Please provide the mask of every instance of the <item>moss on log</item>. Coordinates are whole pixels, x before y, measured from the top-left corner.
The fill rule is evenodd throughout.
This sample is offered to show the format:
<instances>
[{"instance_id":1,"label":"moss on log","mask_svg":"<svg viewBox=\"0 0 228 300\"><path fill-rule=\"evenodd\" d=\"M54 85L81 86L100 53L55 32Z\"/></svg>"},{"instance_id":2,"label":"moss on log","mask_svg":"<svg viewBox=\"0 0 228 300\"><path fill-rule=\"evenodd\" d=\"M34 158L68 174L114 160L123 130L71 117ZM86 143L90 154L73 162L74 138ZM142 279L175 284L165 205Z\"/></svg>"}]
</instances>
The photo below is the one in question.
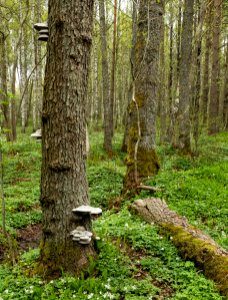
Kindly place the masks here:
<instances>
[{"instance_id":1,"label":"moss on log","mask_svg":"<svg viewBox=\"0 0 228 300\"><path fill-rule=\"evenodd\" d=\"M206 277L213 280L216 284L218 289L222 295L228 297L228 252L222 248L210 237L200 230L189 224L186 218L178 215L173 211L171 211L163 200L156 198L150 198L152 199L137 200L130 206L130 210L142 217L146 222L159 225L161 228L162 233L172 237L172 241L177 248L180 254L184 259L188 259L194 261L197 267L202 269Z\"/></svg>"}]
</instances>

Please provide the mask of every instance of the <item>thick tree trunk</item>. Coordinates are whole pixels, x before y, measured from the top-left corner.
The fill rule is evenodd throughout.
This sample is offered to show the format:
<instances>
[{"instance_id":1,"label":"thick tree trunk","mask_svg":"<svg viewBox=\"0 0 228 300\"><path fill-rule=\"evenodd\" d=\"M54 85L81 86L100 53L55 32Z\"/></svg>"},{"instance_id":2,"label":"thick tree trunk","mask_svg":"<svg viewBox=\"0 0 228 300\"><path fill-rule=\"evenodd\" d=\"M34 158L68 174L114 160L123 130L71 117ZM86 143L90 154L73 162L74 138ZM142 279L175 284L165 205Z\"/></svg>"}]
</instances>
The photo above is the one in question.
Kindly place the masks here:
<instances>
[{"instance_id":1,"label":"thick tree trunk","mask_svg":"<svg viewBox=\"0 0 228 300\"><path fill-rule=\"evenodd\" d=\"M215 134L219 132L219 85L220 63L220 40L221 22L222 0L214 0L214 5L215 9L213 27L213 37L212 46L213 50L212 59L212 68L211 79L210 98L208 116L208 134Z\"/></svg>"},{"instance_id":2,"label":"thick tree trunk","mask_svg":"<svg viewBox=\"0 0 228 300\"><path fill-rule=\"evenodd\" d=\"M88 265L90 260L95 254L92 240L89 245L81 245L70 238L70 232L80 225L91 231L91 223L89 218L75 219L72 214L72 209L81 205L88 205L89 201L85 167L86 151L86 123L85 108L88 79L88 70L90 63L90 52L92 40L93 0L62 1L49 0L49 15L48 19L49 35L47 61L45 74L44 93L42 116L42 157L41 192L41 202L43 214L43 236L41 248L39 271L53 276L55 271L59 272L63 271L72 274L78 273Z\"/></svg>"},{"instance_id":3,"label":"thick tree trunk","mask_svg":"<svg viewBox=\"0 0 228 300\"><path fill-rule=\"evenodd\" d=\"M109 76L108 61L107 45L106 30L105 13L105 9L104 0L99 0L99 4L100 26L101 47L102 53L102 67L103 89L103 94L104 116L104 148L108 153L112 153L112 142L113 122L113 107L111 103L110 94Z\"/></svg>"},{"instance_id":4,"label":"thick tree trunk","mask_svg":"<svg viewBox=\"0 0 228 300\"><path fill-rule=\"evenodd\" d=\"M178 215L173 211L169 210L167 204L161 199L152 198L152 199L137 200L130 206L130 210L136 213L140 216L147 222L151 224L154 223L162 227L162 232L171 237L174 244L178 249L180 253L185 259L189 259L194 261L196 265L203 269L204 272L207 277L215 281L222 294L228 297L228 284L227 280L228 274L228 252L221 248L214 240L204 233L189 224L185 218Z\"/></svg>"},{"instance_id":5,"label":"thick tree trunk","mask_svg":"<svg viewBox=\"0 0 228 300\"><path fill-rule=\"evenodd\" d=\"M181 38L181 50L180 71L180 75L179 86L180 90L179 99L179 134L178 147L182 153L186 154L191 152L190 135L190 115L189 111L190 107L190 95L189 76L191 68L192 39L193 25L194 0L185 0L185 6L183 18L183 26Z\"/></svg>"},{"instance_id":6,"label":"thick tree trunk","mask_svg":"<svg viewBox=\"0 0 228 300\"><path fill-rule=\"evenodd\" d=\"M158 172L159 164L155 148L155 124L157 112L157 101L158 77L159 73L158 66L161 35L163 8L162 1L157 3L146 0L141 0L139 3L139 9L137 35L135 58L135 70L133 86L133 99L129 107L130 119L130 123L127 156L126 160L127 168L127 173L124 182L124 192L133 192L144 178L150 176L154 175Z\"/></svg>"}]
</instances>

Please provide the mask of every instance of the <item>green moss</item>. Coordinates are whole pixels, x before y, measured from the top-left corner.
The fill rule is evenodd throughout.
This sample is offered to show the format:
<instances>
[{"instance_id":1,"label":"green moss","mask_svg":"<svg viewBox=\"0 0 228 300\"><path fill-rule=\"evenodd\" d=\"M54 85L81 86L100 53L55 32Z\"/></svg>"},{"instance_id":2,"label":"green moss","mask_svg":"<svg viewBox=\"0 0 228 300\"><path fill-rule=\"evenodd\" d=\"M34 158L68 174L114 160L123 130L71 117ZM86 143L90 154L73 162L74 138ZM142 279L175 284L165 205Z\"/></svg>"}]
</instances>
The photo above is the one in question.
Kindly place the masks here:
<instances>
[{"instance_id":1,"label":"green moss","mask_svg":"<svg viewBox=\"0 0 228 300\"><path fill-rule=\"evenodd\" d=\"M224 296L228 296L228 259L227 255L219 255L217 252L217 247L208 242L201 239L195 237L191 234L183 229L182 227L171 224L163 224L162 226L163 230L171 236L174 244L178 249L180 253L185 259L189 259L195 262L197 266L201 268L209 279L211 279L216 283L219 290Z\"/></svg>"}]
</instances>

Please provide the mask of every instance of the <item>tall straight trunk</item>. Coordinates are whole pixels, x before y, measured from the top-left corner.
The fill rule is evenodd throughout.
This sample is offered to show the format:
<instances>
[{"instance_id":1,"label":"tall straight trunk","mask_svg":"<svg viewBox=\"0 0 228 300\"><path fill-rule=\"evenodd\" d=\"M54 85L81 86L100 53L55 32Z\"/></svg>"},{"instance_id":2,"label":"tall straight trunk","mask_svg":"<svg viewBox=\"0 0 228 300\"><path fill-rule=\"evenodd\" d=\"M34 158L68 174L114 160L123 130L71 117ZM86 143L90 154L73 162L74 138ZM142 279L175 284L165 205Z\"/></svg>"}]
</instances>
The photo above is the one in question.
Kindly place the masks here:
<instances>
[{"instance_id":1,"label":"tall straight trunk","mask_svg":"<svg viewBox=\"0 0 228 300\"><path fill-rule=\"evenodd\" d=\"M211 0L208 0L207 7L205 25L205 52L204 56L205 56L203 67L202 91L202 92L200 109L202 117L202 122L203 126L206 126L207 122L207 115L209 95L209 74L211 46L212 38L211 34L212 22L212 10L213 4Z\"/></svg>"},{"instance_id":2,"label":"tall straight trunk","mask_svg":"<svg viewBox=\"0 0 228 300\"><path fill-rule=\"evenodd\" d=\"M104 145L103 143L104 148L108 153L112 153L112 145L113 123L113 107L111 101L110 95L109 74L108 62L107 43L106 31L105 10L104 0L99 0L99 4L100 26L101 47L102 53L102 68L103 90L103 94L104 116Z\"/></svg>"},{"instance_id":3,"label":"tall straight trunk","mask_svg":"<svg viewBox=\"0 0 228 300\"><path fill-rule=\"evenodd\" d=\"M34 88L33 99L32 112L33 126L33 130L40 128L41 124L41 120L42 98L42 78L43 80L42 68L41 59L42 61L41 48L41 44L38 40L38 36L34 29L33 31L33 50L34 56L33 58L36 69L35 70L33 78L34 80ZM41 22L42 1L34 1L33 4L33 24Z\"/></svg>"},{"instance_id":4,"label":"tall straight trunk","mask_svg":"<svg viewBox=\"0 0 228 300\"><path fill-rule=\"evenodd\" d=\"M82 205L88 205L89 201L85 167L86 153L86 122L85 107L87 92L90 58L90 51L92 42L93 0L79 0L71 1L49 0L49 14L48 18L49 38L47 49L47 60L45 73L43 106L42 115L42 160L41 183L41 203L43 214L43 239L42 237L39 271L47 276L55 276L55 272L66 272L72 274L80 274L81 270L89 265L90 260L95 256L93 239L88 245L82 245L72 239L70 233L78 226L82 226L87 230L91 231L91 221L89 217L73 218L72 209Z\"/></svg>"},{"instance_id":5,"label":"tall straight trunk","mask_svg":"<svg viewBox=\"0 0 228 300\"><path fill-rule=\"evenodd\" d=\"M174 35L173 24L173 5L171 2L170 7L170 24L169 39L170 43L169 52L169 69L168 88L168 107L169 111L168 118L168 122L167 135L166 135L168 142L172 142L174 135L174 112L173 89L173 63L173 39Z\"/></svg>"},{"instance_id":6,"label":"tall straight trunk","mask_svg":"<svg viewBox=\"0 0 228 300\"><path fill-rule=\"evenodd\" d=\"M12 76L11 91L13 96L11 100L11 122L12 136L12 140L15 141L16 141L17 137L16 122L16 78L17 62L17 58L16 56L14 63L13 62ZM17 57L17 54L16 55Z\"/></svg>"},{"instance_id":7,"label":"tall straight trunk","mask_svg":"<svg viewBox=\"0 0 228 300\"><path fill-rule=\"evenodd\" d=\"M27 29L26 24L24 24L22 30L22 36L20 48L20 83L21 97L23 97L21 104L21 127L22 133L25 133L27 118L28 112L29 96L29 92L27 82L28 61L28 46L27 33ZM23 3L20 3L20 21L22 22L24 12L22 7ZM25 5L29 6L29 4L27 0Z\"/></svg>"},{"instance_id":8,"label":"tall straight trunk","mask_svg":"<svg viewBox=\"0 0 228 300\"><path fill-rule=\"evenodd\" d=\"M129 106L132 100L132 87L133 87L132 83L134 79L135 67L135 49L137 34L137 8L138 0L134 0L132 6L133 4L132 17L132 38L131 53L130 57L131 69L131 83L130 87L128 91L127 97L128 101L128 108L130 108ZM126 113L125 122L125 127L124 136L122 144L121 149L123 152L127 152L128 139L129 135L130 119L130 117L127 109Z\"/></svg>"},{"instance_id":9,"label":"tall straight trunk","mask_svg":"<svg viewBox=\"0 0 228 300\"><path fill-rule=\"evenodd\" d=\"M164 16L162 20L161 36L161 40L160 59L160 63L159 67L160 73L160 82L159 93L160 113L160 142L163 143L168 139L166 139L167 127L167 119L166 90L165 79L166 81L165 62L165 29Z\"/></svg>"},{"instance_id":10,"label":"tall straight trunk","mask_svg":"<svg viewBox=\"0 0 228 300\"><path fill-rule=\"evenodd\" d=\"M113 26L113 34L112 53L112 61L111 74L110 91L110 95L111 109L110 114L111 112L110 119L111 119L110 124L112 123L112 138L114 134L114 110L116 91L116 60L117 40L117 0L114 0L114 5L113 10L114 8L113 15L114 13Z\"/></svg>"},{"instance_id":11,"label":"tall straight trunk","mask_svg":"<svg viewBox=\"0 0 228 300\"><path fill-rule=\"evenodd\" d=\"M219 129L219 88L220 84L219 80L220 68L220 43L221 21L222 0L214 0L214 7L215 9L213 27L213 34L212 47L213 51L212 56L212 68L211 77L210 98L208 116L208 134L214 134L218 133Z\"/></svg>"},{"instance_id":12,"label":"tall straight trunk","mask_svg":"<svg viewBox=\"0 0 228 300\"><path fill-rule=\"evenodd\" d=\"M127 171L124 182L124 192L136 192L138 187L144 178L155 175L158 171L159 167L158 159L155 148L156 126L158 86L158 82L159 70L158 66L163 12L163 5L162 1L154 2L147 0L139 0L139 8L136 46L135 49L135 69L133 85L133 97L129 108L130 118L130 123L126 163L127 165Z\"/></svg>"},{"instance_id":13,"label":"tall straight trunk","mask_svg":"<svg viewBox=\"0 0 228 300\"><path fill-rule=\"evenodd\" d=\"M0 97L1 103L0 103L3 114L4 120L4 130L6 133L6 137L7 141L12 141L12 136L11 132L9 108L9 103L7 87L7 69L6 48L6 35L2 32L0 32Z\"/></svg>"},{"instance_id":14,"label":"tall straight trunk","mask_svg":"<svg viewBox=\"0 0 228 300\"><path fill-rule=\"evenodd\" d=\"M177 34L177 66L177 70L176 81L177 87L179 82L180 67L181 45L181 36L182 18L182 0L179 0L178 11L178 17ZM176 89L177 91L177 88Z\"/></svg>"},{"instance_id":15,"label":"tall straight trunk","mask_svg":"<svg viewBox=\"0 0 228 300\"><path fill-rule=\"evenodd\" d=\"M195 144L195 150L197 153L198 147L198 143L200 128L199 129L200 111L200 102L201 80L201 68L202 44L203 26L205 14L205 5L201 4L199 0L197 0L197 9L196 26L195 43L195 47L193 57L193 83L191 88L192 92L192 102L191 107L192 117L191 115L192 123L192 131Z\"/></svg>"},{"instance_id":16,"label":"tall straight trunk","mask_svg":"<svg viewBox=\"0 0 228 300\"><path fill-rule=\"evenodd\" d=\"M194 0L185 0L185 3L183 19L183 25L181 37L181 50L180 71L179 90L180 88L179 101L179 134L178 147L182 153L186 154L191 152L190 135L190 114L189 110L190 106L190 93L189 78L191 67L192 42L193 22L194 4Z\"/></svg>"},{"instance_id":17,"label":"tall straight trunk","mask_svg":"<svg viewBox=\"0 0 228 300\"><path fill-rule=\"evenodd\" d=\"M223 99L223 126L224 130L228 131L228 42L227 44L226 51L226 55L225 72L224 82Z\"/></svg>"}]
</instances>

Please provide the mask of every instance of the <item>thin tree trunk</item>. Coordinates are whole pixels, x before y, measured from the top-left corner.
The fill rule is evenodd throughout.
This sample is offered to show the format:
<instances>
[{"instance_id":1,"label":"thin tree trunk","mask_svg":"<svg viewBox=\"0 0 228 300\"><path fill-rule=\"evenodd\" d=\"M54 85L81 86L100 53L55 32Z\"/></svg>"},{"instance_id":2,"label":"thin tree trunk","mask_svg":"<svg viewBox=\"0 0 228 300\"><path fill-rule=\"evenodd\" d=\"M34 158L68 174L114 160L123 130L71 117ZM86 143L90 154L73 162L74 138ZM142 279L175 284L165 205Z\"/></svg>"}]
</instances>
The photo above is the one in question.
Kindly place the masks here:
<instances>
[{"instance_id":1,"label":"thin tree trunk","mask_svg":"<svg viewBox=\"0 0 228 300\"><path fill-rule=\"evenodd\" d=\"M170 43L169 52L169 70L168 89L168 106L169 110L168 119L168 125L167 132L166 136L169 143L171 143L174 137L174 111L173 104L174 106L173 95L173 36L173 5L174 4L170 3L170 24L169 39Z\"/></svg>"},{"instance_id":2,"label":"thin tree trunk","mask_svg":"<svg viewBox=\"0 0 228 300\"><path fill-rule=\"evenodd\" d=\"M213 50L212 59L212 70L211 77L210 98L208 116L208 134L215 134L219 132L219 89L220 59L220 40L221 22L221 18L222 0L214 0L214 7L215 9L213 27L213 37L212 46Z\"/></svg>"},{"instance_id":3,"label":"thin tree trunk","mask_svg":"<svg viewBox=\"0 0 228 300\"><path fill-rule=\"evenodd\" d=\"M202 122L203 126L206 126L207 122L207 116L209 93L209 69L210 63L211 43L211 33L212 23L211 25L212 19L212 9L213 5L211 0L208 0L207 7L206 15L205 28L205 40L206 38L205 45L205 52L204 56L205 56L203 67L203 74L202 89L201 104L201 108Z\"/></svg>"},{"instance_id":4,"label":"thin tree trunk","mask_svg":"<svg viewBox=\"0 0 228 300\"><path fill-rule=\"evenodd\" d=\"M3 114L4 120L4 126L3 131L7 132L6 133L6 138L8 142L12 140L12 136L11 132L9 108L9 103L7 87L7 71L6 50L6 44L5 46L6 37L4 33L0 31L0 97L1 103L0 103Z\"/></svg>"},{"instance_id":5,"label":"thin tree trunk","mask_svg":"<svg viewBox=\"0 0 228 300\"><path fill-rule=\"evenodd\" d=\"M224 82L223 100L223 126L224 130L228 131L228 42L227 40L226 55L225 73Z\"/></svg>"},{"instance_id":6,"label":"thin tree trunk","mask_svg":"<svg viewBox=\"0 0 228 300\"><path fill-rule=\"evenodd\" d=\"M137 10L138 0L134 0L136 1L133 1L132 20L132 37L131 54L130 58L131 68L131 81L134 81L135 65L135 48L137 36ZM129 88L127 96L128 102L128 107L126 112L125 123L125 127L124 136L122 144L121 149L123 152L127 152L128 139L129 135L130 122L130 118L129 114L130 104L132 100L132 86L133 88L132 82Z\"/></svg>"},{"instance_id":7,"label":"thin tree trunk","mask_svg":"<svg viewBox=\"0 0 228 300\"><path fill-rule=\"evenodd\" d=\"M110 100L111 104L110 117L109 115L110 121L110 125L112 125L111 130L112 128L112 138L114 134L114 107L115 103L116 87L116 60L117 40L117 0L114 0L114 5L113 10L114 8L113 14L114 12L113 27L113 35L112 54L112 62L111 73L110 92Z\"/></svg>"},{"instance_id":8,"label":"thin tree trunk","mask_svg":"<svg viewBox=\"0 0 228 300\"><path fill-rule=\"evenodd\" d=\"M185 0L185 5L183 19L183 26L181 38L181 50L180 71L180 75L179 86L180 90L179 103L179 134L178 147L183 154L191 153L190 132L190 115L189 111L190 107L190 95L189 76L191 68L192 41L193 23L194 4L194 0Z\"/></svg>"},{"instance_id":9,"label":"thin tree trunk","mask_svg":"<svg viewBox=\"0 0 228 300\"><path fill-rule=\"evenodd\" d=\"M104 0L99 0L99 4L100 26L101 47L102 53L102 67L103 89L103 94L104 116L104 148L108 153L112 153L112 149L113 117L113 107L111 103L110 94L109 77L108 60L107 45L106 30L105 13L105 9Z\"/></svg>"}]
</instances>

